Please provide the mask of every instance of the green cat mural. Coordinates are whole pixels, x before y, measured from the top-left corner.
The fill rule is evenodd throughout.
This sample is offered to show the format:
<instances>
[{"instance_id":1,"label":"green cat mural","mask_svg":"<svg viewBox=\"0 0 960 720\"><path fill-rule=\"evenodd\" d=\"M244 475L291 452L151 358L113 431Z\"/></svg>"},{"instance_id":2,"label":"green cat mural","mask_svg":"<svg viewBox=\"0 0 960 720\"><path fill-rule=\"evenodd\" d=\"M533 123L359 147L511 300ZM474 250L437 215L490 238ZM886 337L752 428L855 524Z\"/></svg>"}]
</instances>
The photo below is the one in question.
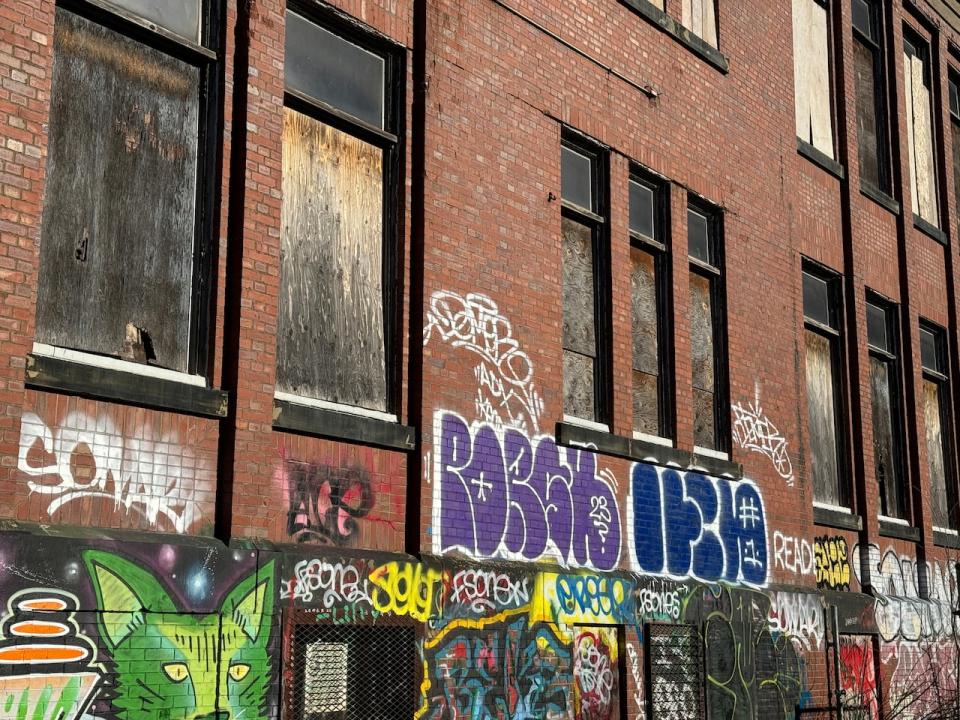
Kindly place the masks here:
<instances>
[{"instance_id":1,"label":"green cat mural","mask_svg":"<svg viewBox=\"0 0 960 720\"><path fill-rule=\"evenodd\" d=\"M116 554L92 550L82 553L101 609L98 624L102 641L113 662L112 706L119 720L265 720L270 668L268 653L274 596L273 561L241 581L224 598L219 614L193 614L176 607L165 588L147 571Z\"/></svg>"}]
</instances>

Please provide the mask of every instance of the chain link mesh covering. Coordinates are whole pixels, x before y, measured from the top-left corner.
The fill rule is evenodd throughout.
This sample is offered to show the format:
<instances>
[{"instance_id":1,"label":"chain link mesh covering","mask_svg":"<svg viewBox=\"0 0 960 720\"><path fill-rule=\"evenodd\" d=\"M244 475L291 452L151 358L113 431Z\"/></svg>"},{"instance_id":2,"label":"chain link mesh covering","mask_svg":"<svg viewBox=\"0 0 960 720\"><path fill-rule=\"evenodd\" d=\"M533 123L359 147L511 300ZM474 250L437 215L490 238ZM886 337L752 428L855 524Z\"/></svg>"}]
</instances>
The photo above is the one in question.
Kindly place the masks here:
<instances>
[{"instance_id":1,"label":"chain link mesh covering","mask_svg":"<svg viewBox=\"0 0 960 720\"><path fill-rule=\"evenodd\" d=\"M415 676L416 662L415 631L411 627L383 626L376 627L311 625L297 624L294 629L291 648L292 682L285 690L287 711L285 717L290 720L410 720L415 710L417 684Z\"/></svg>"},{"instance_id":2,"label":"chain link mesh covering","mask_svg":"<svg viewBox=\"0 0 960 720\"><path fill-rule=\"evenodd\" d=\"M673 624L650 624L647 629L651 695L650 699L652 716L658 720L699 720L704 717L701 690L703 683L703 666L700 641L696 626Z\"/></svg>"}]
</instances>

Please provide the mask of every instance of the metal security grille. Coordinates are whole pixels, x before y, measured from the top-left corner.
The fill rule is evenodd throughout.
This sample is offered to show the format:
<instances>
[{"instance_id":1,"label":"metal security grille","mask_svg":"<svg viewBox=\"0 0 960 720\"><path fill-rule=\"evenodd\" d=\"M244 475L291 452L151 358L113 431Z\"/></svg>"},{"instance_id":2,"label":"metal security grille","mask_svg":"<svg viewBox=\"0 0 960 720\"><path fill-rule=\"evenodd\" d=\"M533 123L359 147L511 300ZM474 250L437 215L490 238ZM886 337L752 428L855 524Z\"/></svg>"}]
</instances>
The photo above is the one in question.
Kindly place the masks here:
<instances>
[{"instance_id":1,"label":"metal security grille","mask_svg":"<svg viewBox=\"0 0 960 720\"><path fill-rule=\"evenodd\" d=\"M703 666L700 641L696 626L673 624L649 624L647 628L646 653L650 692L649 697L651 717L661 720L698 720L703 717L701 689L703 684Z\"/></svg>"},{"instance_id":2,"label":"metal security grille","mask_svg":"<svg viewBox=\"0 0 960 720\"><path fill-rule=\"evenodd\" d=\"M417 684L415 677L415 629L406 627L346 627L299 624L295 626L291 647L293 682L286 690L287 720L409 720L414 714Z\"/></svg>"}]
</instances>

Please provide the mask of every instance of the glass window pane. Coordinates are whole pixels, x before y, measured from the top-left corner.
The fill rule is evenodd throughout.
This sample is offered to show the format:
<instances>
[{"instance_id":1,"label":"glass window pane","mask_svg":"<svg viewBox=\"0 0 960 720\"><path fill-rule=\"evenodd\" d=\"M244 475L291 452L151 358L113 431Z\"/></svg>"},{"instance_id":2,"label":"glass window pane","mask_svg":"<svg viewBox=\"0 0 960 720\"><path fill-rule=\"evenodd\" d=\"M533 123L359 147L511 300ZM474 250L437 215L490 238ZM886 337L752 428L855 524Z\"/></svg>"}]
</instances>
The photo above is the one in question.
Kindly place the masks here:
<instances>
[{"instance_id":1,"label":"glass window pane","mask_svg":"<svg viewBox=\"0 0 960 720\"><path fill-rule=\"evenodd\" d=\"M564 413L578 418L595 421L596 417L595 406L595 359L566 349L563 351L564 373Z\"/></svg>"},{"instance_id":2,"label":"glass window pane","mask_svg":"<svg viewBox=\"0 0 960 720\"><path fill-rule=\"evenodd\" d=\"M843 504L840 489L838 434L836 424L836 411L835 380L833 366L833 347L830 339L808 329L805 333L806 349L805 356L809 431L813 470L814 497L818 501L835 505Z\"/></svg>"},{"instance_id":3,"label":"glass window pane","mask_svg":"<svg viewBox=\"0 0 960 720\"><path fill-rule=\"evenodd\" d=\"M646 185L631 180L629 184L630 198L630 230L652 239L657 240L655 224L655 193L653 189Z\"/></svg>"},{"instance_id":4,"label":"glass window pane","mask_svg":"<svg viewBox=\"0 0 960 720\"><path fill-rule=\"evenodd\" d=\"M852 4L853 20L853 26L867 37L873 39L873 24L871 18L871 7L867 0L853 0Z\"/></svg>"},{"instance_id":5,"label":"glass window pane","mask_svg":"<svg viewBox=\"0 0 960 720\"><path fill-rule=\"evenodd\" d=\"M960 118L960 93L958 93L957 81L952 78L948 81L949 89L949 93L950 111L953 116Z\"/></svg>"},{"instance_id":6,"label":"glass window pane","mask_svg":"<svg viewBox=\"0 0 960 720\"><path fill-rule=\"evenodd\" d=\"M585 356L596 357L596 331L593 250L592 244L593 236L591 228L566 217L562 217L563 253L562 269L563 277L563 347Z\"/></svg>"},{"instance_id":7,"label":"glass window pane","mask_svg":"<svg viewBox=\"0 0 960 720\"><path fill-rule=\"evenodd\" d=\"M286 107L284 111L280 302L278 325L277 387L284 392L383 411L387 409L382 278L383 157L380 149Z\"/></svg>"},{"instance_id":8,"label":"glass window pane","mask_svg":"<svg viewBox=\"0 0 960 720\"><path fill-rule=\"evenodd\" d=\"M921 358L923 368L937 372L942 374L946 374L940 358L938 337L933 331L921 327L920 332Z\"/></svg>"},{"instance_id":9,"label":"glass window pane","mask_svg":"<svg viewBox=\"0 0 960 720\"><path fill-rule=\"evenodd\" d=\"M631 248L632 273L631 277L633 368L654 375L659 374L658 334L658 293L655 257L651 254L636 248Z\"/></svg>"},{"instance_id":10,"label":"glass window pane","mask_svg":"<svg viewBox=\"0 0 960 720\"><path fill-rule=\"evenodd\" d=\"M704 215L688 208L688 251L690 256L708 264L714 264L711 251L708 221Z\"/></svg>"},{"instance_id":11,"label":"glass window pane","mask_svg":"<svg viewBox=\"0 0 960 720\"><path fill-rule=\"evenodd\" d=\"M385 59L364 49L288 10L286 14L285 69L285 81L287 87L353 116L375 127L384 128L385 122L384 113Z\"/></svg>"},{"instance_id":12,"label":"glass window pane","mask_svg":"<svg viewBox=\"0 0 960 720\"><path fill-rule=\"evenodd\" d=\"M878 358L870 357L870 369L872 392L872 422L875 475L878 485L881 504L881 513L890 517L904 518L905 512L902 495L901 476L895 438L894 400L891 394L895 389L891 363Z\"/></svg>"},{"instance_id":13,"label":"glass window pane","mask_svg":"<svg viewBox=\"0 0 960 720\"><path fill-rule=\"evenodd\" d=\"M830 327L835 327L832 313L829 283L823 279L805 272L803 272L803 294L804 316L808 319L813 320Z\"/></svg>"},{"instance_id":14,"label":"glass window pane","mask_svg":"<svg viewBox=\"0 0 960 720\"><path fill-rule=\"evenodd\" d=\"M146 360L184 372L188 368L198 164L200 70L59 7L56 12L47 175L41 234L36 340L53 345L115 356L129 354L128 325L139 328Z\"/></svg>"},{"instance_id":15,"label":"glass window pane","mask_svg":"<svg viewBox=\"0 0 960 720\"><path fill-rule=\"evenodd\" d=\"M927 465L930 481L933 525L943 528L951 528L955 527L953 501L954 492L948 491L945 459L944 436L942 422L943 415L940 393L941 387L940 383L924 379L923 384L924 416L927 456Z\"/></svg>"},{"instance_id":16,"label":"glass window pane","mask_svg":"<svg viewBox=\"0 0 960 720\"><path fill-rule=\"evenodd\" d=\"M591 158L566 146L562 146L561 151L562 198L581 207L595 212L595 205L593 195L593 181L592 162Z\"/></svg>"},{"instance_id":17,"label":"glass window pane","mask_svg":"<svg viewBox=\"0 0 960 720\"><path fill-rule=\"evenodd\" d=\"M887 191L885 176L881 177L881 153L885 152L885 148L881 145L880 130L878 124L878 89L875 74L876 60L874 54L877 51L854 36L854 70L856 99L859 163L862 179L878 189Z\"/></svg>"},{"instance_id":18,"label":"glass window pane","mask_svg":"<svg viewBox=\"0 0 960 720\"><path fill-rule=\"evenodd\" d=\"M201 0L106 0L111 4L138 16L180 36L191 40L199 44L201 39Z\"/></svg>"},{"instance_id":19,"label":"glass window pane","mask_svg":"<svg viewBox=\"0 0 960 720\"><path fill-rule=\"evenodd\" d=\"M867 321L868 343L874 347L888 352L892 352L889 341L888 334L888 321L885 309L877 305L867 302Z\"/></svg>"}]
</instances>

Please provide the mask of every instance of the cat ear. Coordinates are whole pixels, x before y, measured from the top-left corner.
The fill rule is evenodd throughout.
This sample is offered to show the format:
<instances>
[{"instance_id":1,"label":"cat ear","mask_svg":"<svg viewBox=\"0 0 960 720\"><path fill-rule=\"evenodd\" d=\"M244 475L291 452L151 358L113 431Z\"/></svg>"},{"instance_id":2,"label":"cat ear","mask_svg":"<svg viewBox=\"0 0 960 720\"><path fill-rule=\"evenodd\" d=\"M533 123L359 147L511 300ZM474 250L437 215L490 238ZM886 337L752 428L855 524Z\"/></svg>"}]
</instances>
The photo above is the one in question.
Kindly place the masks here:
<instances>
[{"instance_id":1,"label":"cat ear","mask_svg":"<svg viewBox=\"0 0 960 720\"><path fill-rule=\"evenodd\" d=\"M112 651L137 628L143 623L143 611L176 612L175 606L159 583L150 573L131 562L115 554L94 550L87 550L82 554L96 594L100 628L107 644Z\"/></svg>"},{"instance_id":2,"label":"cat ear","mask_svg":"<svg viewBox=\"0 0 960 720\"><path fill-rule=\"evenodd\" d=\"M259 639L265 641L269 633L269 626L272 619L274 575L274 561L271 560L238 584L229 594L223 603L223 613L231 615L233 620L250 640L255 642Z\"/></svg>"}]
</instances>

